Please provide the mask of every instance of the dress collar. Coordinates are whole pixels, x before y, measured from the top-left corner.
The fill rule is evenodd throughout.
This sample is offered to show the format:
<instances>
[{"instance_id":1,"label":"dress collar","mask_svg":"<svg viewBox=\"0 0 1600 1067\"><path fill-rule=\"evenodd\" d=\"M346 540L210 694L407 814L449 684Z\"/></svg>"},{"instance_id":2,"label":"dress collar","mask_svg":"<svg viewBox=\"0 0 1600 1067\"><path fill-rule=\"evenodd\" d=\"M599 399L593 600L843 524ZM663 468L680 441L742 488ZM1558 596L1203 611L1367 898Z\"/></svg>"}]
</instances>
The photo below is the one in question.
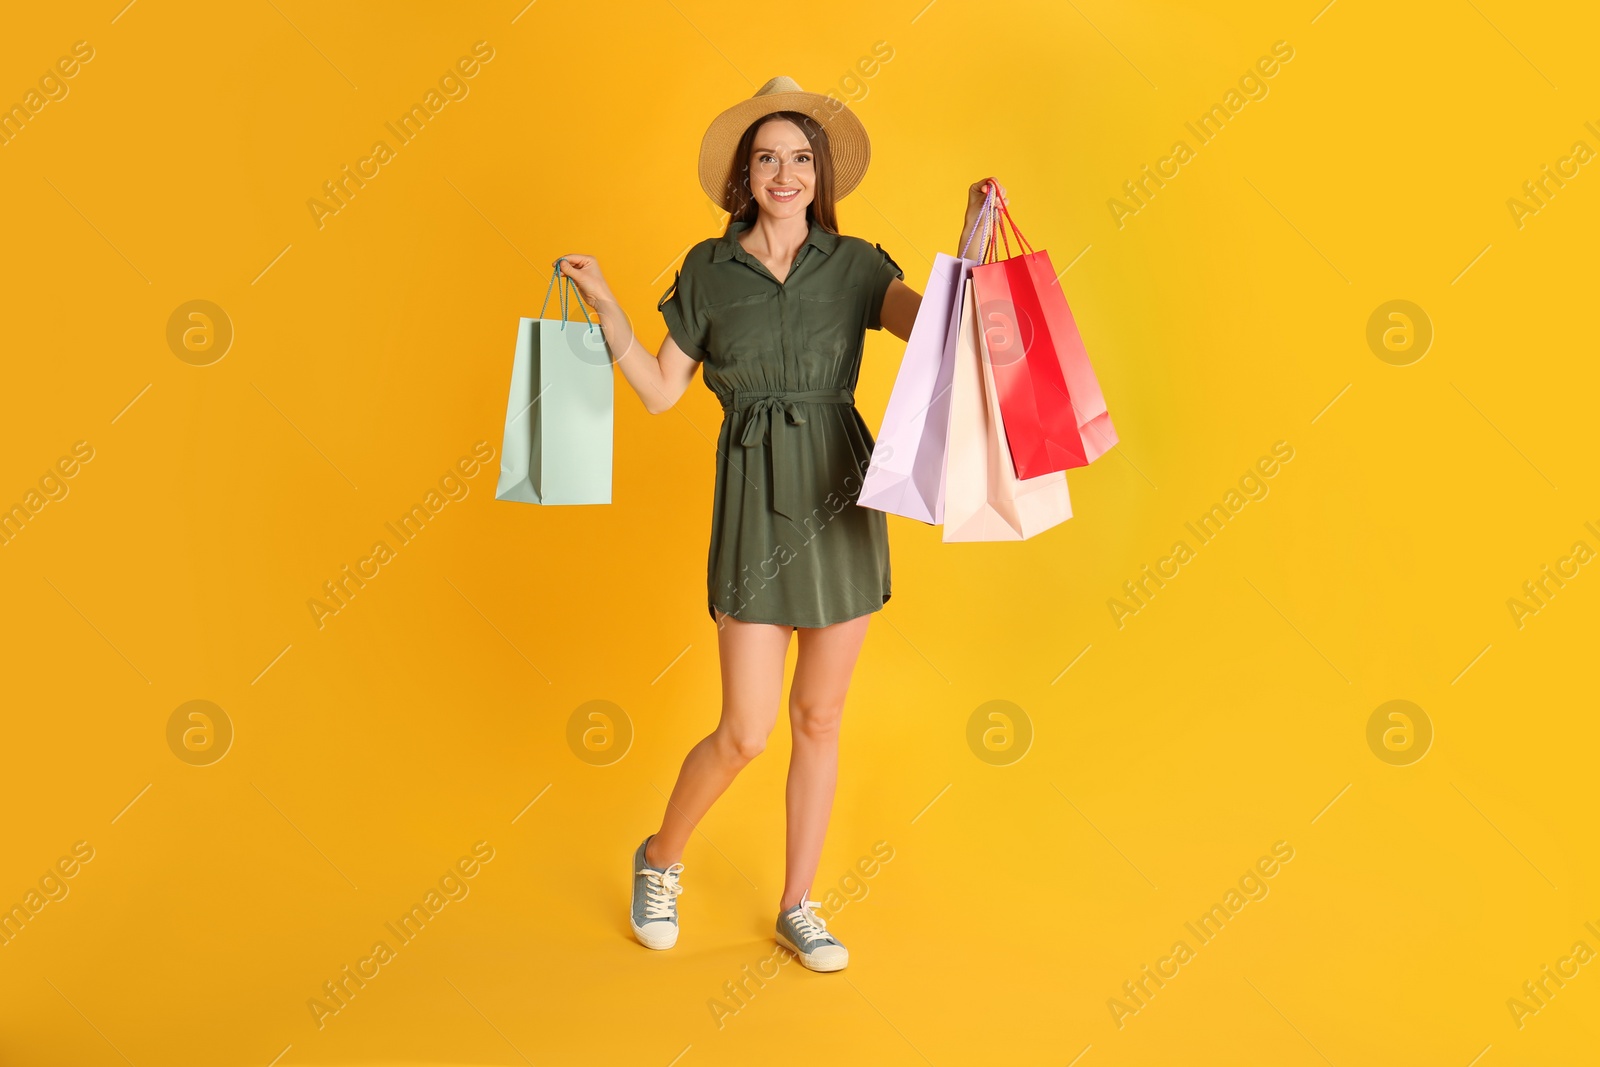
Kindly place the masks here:
<instances>
[{"instance_id":1,"label":"dress collar","mask_svg":"<svg viewBox=\"0 0 1600 1067\"><path fill-rule=\"evenodd\" d=\"M727 233L718 240L712 251L711 261L716 262L738 256L749 256L737 239L738 234L749 228L751 224L740 220L735 220L730 223ZM813 245L826 255L834 251L840 239L839 235L825 230L813 219L805 244Z\"/></svg>"}]
</instances>

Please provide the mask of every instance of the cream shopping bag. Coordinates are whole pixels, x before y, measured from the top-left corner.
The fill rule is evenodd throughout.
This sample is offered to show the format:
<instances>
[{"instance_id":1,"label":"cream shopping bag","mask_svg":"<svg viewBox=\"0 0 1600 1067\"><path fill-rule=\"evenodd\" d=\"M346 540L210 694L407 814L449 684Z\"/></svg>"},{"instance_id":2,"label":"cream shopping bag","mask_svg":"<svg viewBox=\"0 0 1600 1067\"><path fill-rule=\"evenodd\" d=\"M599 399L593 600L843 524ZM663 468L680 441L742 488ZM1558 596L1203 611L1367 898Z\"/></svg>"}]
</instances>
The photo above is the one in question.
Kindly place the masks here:
<instances>
[{"instance_id":1,"label":"cream shopping bag","mask_svg":"<svg viewBox=\"0 0 1600 1067\"><path fill-rule=\"evenodd\" d=\"M948 444L946 452L943 542L1025 540L1072 517L1064 470L1025 479L1017 478L1004 432L992 370L978 320L970 273L964 282L951 388Z\"/></svg>"}]
</instances>

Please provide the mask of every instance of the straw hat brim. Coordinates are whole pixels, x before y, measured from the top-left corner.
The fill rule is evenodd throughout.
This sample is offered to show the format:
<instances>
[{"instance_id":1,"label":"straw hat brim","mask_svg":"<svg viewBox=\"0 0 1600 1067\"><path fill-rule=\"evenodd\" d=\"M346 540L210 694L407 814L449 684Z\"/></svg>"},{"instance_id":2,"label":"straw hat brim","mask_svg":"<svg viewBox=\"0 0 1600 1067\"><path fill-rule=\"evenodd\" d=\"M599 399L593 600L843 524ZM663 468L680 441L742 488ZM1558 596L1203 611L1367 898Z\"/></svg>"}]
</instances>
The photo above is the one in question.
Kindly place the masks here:
<instances>
[{"instance_id":1,"label":"straw hat brim","mask_svg":"<svg viewBox=\"0 0 1600 1067\"><path fill-rule=\"evenodd\" d=\"M826 130L833 165L835 200L844 197L858 185L867 170L871 153L869 137L858 116L838 99L817 93L796 90L759 93L723 111L710 124L702 140L699 162L699 175L702 186L712 200L726 210L731 210L731 195L737 169L733 158L740 139L751 123L772 112L788 110L810 115Z\"/></svg>"}]
</instances>

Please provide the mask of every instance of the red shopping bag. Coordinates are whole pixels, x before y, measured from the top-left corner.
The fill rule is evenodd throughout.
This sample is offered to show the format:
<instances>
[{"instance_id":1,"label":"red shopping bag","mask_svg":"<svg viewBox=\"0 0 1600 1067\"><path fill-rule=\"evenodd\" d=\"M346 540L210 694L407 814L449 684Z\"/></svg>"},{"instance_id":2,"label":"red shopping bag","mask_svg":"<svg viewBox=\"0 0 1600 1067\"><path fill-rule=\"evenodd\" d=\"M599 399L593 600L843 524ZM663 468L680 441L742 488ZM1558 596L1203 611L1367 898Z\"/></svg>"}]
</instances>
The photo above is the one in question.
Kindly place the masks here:
<instances>
[{"instance_id":1,"label":"red shopping bag","mask_svg":"<svg viewBox=\"0 0 1600 1067\"><path fill-rule=\"evenodd\" d=\"M1011 217L1008 208L1001 203L996 213L1019 239L1019 253L1013 257L1004 226L995 227L1006 246L1006 258L991 258L996 252L993 236L984 249L984 262L972 269L972 278L1007 437L1018 478L1027 478L1086 465L1118 442L1101 391L1047 251L1034 251Z\"/></svg>"}]
</instances>

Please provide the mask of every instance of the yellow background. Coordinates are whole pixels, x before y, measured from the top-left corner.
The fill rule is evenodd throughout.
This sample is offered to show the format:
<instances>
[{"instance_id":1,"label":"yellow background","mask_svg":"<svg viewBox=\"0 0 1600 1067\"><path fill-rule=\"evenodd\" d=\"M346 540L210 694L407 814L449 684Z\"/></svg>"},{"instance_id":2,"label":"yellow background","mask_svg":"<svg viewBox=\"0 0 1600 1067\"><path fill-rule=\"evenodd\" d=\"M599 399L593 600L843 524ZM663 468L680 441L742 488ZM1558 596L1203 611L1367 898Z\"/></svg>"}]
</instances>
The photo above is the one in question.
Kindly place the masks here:
<instances>
[{"instance_id":1,"label":"yellow background","mask_svg":"<svg viewBox=\"0 0 1600 1067\"><path fill-rule=\"evenodd\" d=\"M194 4L114 0L11 11L0 44L0 102L19 100L80 39L95 55L0 153L6 219L0 503L19 502L78 440L95 454L0 554L5 634L2 903L19 902L78 840L95 854L0 953L0 1062L22 1065L643 1064L1557 1064L1594 1057L1600 966L1592 961L1519 1028L1506 1003L1581 940L1597 950L1594 645L1600 578L1592 562L1519 628L1506 603L1600 524L1594 445L1593 259L1600 190L1592 161L1520 229L1506 203L1600 125L1592 9L1504 2L1379 4L731 3ZM594 253L652 351L665 332L654 305L686 247L721 230L694 172L709 119L778 73L852 101L874 138L871 171L840 209L843 230L883 243L920 291L935 251L952 251L969 183L997 174L1025 233L1061 270L1123 444L1071 478L1075 518L1023 544L943 544L935 527L891 518L894 599L871 625L847 708L841 785L816 896L884 841L894 852L833 921L854 962L838 976L786 968L719 1021L709 1002L768 955L782 863L783 727L689 847L679 947L651 954L628 935L624 862L656 821L684 752L716 722L720 684L703 583L719 407L698 381L675 411L651 418L619 379L613 505L548 509L493 500L496 461L320 630L305 605L482 440L498 452L516 317L535 314L557 255ZM469 887L320 1029L306 1005L479 840L495 850ZM1107 605L1280 440L1295 450L1268 487L1120 629ZM495 56L321 229L306 205L480 40ZM167 346L168 317L196 298L220 305L236 333L224 359L193 367ZM1420 305L1436 334L1421 361L1394 367L1367 346L1368 317L1394 298ZM618 704L635 735L620 761L593 767L567 747L567 718L590 699ZM168 748L168 719L191 699L218 704L236 733L221 761L193 767ZM1395 698L1423 708L1435 736L1422 760L1395 767L1367 746L1368 717ZM989 700L1013 701L1034 733L1022 759L996 767L967 747L968 718ZM1280 40L1295 53L1209 145L1185 130ZM1295 853L1209 945L1185 932L1280 840ZM1196 155L1120 229L1107 202L1181 138ZM1183 938L1196 956L1120 1028L1107 1003ZM870 334L857 402L876 430L904 345ZM880 40L894 51L868 78L851 74Z\"/></svg>"}]
</instances>

